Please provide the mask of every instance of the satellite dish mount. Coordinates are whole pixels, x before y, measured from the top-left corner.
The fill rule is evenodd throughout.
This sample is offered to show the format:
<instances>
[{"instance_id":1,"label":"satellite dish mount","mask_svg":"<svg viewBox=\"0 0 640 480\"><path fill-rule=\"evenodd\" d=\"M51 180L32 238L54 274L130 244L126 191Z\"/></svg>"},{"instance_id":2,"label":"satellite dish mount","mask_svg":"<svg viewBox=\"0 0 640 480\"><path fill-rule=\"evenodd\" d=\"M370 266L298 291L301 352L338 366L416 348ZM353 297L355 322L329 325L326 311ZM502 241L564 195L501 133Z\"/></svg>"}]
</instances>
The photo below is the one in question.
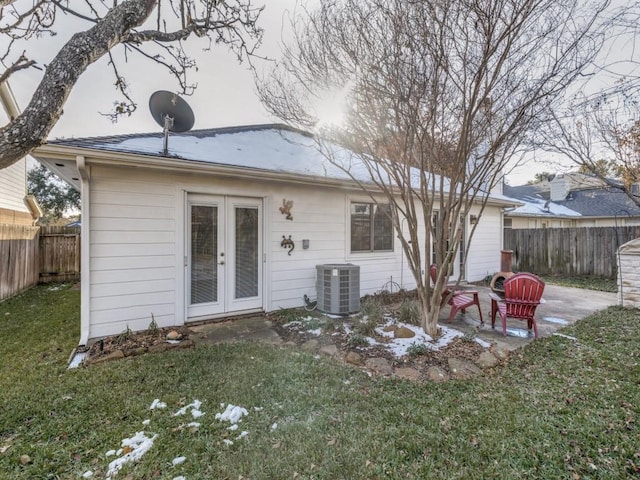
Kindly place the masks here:
<instances>
[{"instance_id":1,"label":"satellite dish mount","mask_svg":"<svg viewBox=\"0 0 640 480\"><path fill-rule=\"evenodd\" d=\"M168 157L168 142L169 132L186 132L192 128L195 120L193 112L187 102L176 94L166 91L157 91L151 95L149 102L149 108L154 119L163 129L164 136L163 149L163 154Z\"/></svg>"}]
</instances>

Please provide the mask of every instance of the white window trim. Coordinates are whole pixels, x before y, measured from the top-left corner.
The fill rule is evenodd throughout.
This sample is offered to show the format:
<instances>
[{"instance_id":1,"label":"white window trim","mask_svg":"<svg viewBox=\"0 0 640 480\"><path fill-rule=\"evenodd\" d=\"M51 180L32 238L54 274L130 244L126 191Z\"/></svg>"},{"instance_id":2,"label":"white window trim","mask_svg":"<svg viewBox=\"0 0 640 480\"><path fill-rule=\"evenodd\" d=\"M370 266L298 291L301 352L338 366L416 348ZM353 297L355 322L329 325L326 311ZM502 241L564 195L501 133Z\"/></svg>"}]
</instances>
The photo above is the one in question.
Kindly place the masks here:
<instances>
[{"instance_id":1,"label":"white window trim","mask_svg":"<svg viewBox=\"0 0 640 480\"><path fill-rule=\"evenodd\" d=\"M396 235L395 228L393 228L392 243L392 250L376 251L354 252L351 251L351 207L352 203L375 203L369 196L347 196L345 208L346 213L345 218L345 226L347 233L345 236L345 258L347 261L354 260L362 260L373 259L377 260L386 259L394 259L396 256ZM377 199L379 203L388 203L383 200L385 199Z\"/></svg>"}]
</instances>

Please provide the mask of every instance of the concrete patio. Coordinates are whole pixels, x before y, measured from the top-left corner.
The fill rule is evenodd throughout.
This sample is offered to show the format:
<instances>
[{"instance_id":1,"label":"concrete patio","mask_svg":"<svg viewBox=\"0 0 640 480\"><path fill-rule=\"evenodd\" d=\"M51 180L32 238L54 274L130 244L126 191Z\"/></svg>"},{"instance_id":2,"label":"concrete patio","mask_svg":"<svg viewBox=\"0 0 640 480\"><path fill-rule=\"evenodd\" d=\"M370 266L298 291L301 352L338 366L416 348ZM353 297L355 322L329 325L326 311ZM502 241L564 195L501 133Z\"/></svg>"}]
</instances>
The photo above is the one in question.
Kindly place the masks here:
<instances>
[{"instance_id":1,"label":"concrete patio","mask_svg":"<svg viewBox=\"0 0 640 480\"><path fill-rule=\"evenodd\" d=\"M536 310L536 317L539 337L551 335L560 329L590 315L595 312L606 308L617 303L617 297L615 293L604 292L546 284L543 296L544 302ZM491 329L491 302L489 296L491 290L487 287L473 287L473 289L478 291L485 325L481 325L476 305L467 309L465 314L458 313L452 324L448 324L449 306L443 307L439 319L440 324L449 325L464 332L474 332L481 338L491 342L496 342L511 350L518 348L534 340L533 331L527 331L526 322L515 319L507 318L507 337L503 336L500 316L496 315L495 329Z\"/></svg>"},{"instance_id":2,"label":"concrete patio","mask_svg":"<svg viewBox=\"0 0 640 480\"><path fill-rule=\"evenodd\" d=\"M616 293L611 293L551 285L546 285L543 297L545 301L536 311L539 337L551 335L560 329L577 321L595 312L617 303ZM485 340L497 344L506 350L514 350L534 340L533 332L527 331L525 322L513 319L508 319L507 337L502 336L501 319L496 316L496 329L491 329L491 307L489 295L490 289L486 287L473 287L479 293L484 324L481 324L476 306L469 307L465 314L459 313L451 324L448 323L449 307L444 305L439 318L439 324L449 326L466 333L472 333ZM192 339L197 343L216 343L246 341L260 341L272 344L278 344L282 341L263 314L247 317L204 324L190 327L193 332Z\"/></svg>"}]
</instances>

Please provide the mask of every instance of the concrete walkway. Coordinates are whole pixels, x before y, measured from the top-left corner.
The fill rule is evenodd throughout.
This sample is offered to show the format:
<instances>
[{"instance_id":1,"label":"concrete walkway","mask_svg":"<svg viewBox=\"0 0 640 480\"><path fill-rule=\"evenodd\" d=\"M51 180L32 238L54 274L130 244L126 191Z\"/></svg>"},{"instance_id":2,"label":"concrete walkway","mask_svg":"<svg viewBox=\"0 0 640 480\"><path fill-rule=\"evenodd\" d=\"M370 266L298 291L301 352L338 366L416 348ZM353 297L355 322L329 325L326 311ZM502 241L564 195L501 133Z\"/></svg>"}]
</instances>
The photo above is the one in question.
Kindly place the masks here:
<instances>
[{"instance_id":1,"label":"concrete walkway","mask_svg":"<svg viewBox=\"0 0 640 480\"><path fill-rule=\"evenodd\" d=\"M548 336L565 326L569 325L595 312L616 304L616 294L589 290L551 285L546 285L543 298L546 302L538 307L536 315L539 337ZM489 288L483 287L472 287L478 291L481 302L484 325L481 325L477 309L474 305L463 314L459 313L451 324L448 323L449 306L443 307L439 320L440 325L447 325L466 333L472 333L485 340L494 343L508 350L514 350L534 340L533 333L527 331L525 322L508 318L507 338L502 335L500 316L496 317L496 330L491 328ZM273 330L271 322L263 315L252 316L204 324L190 327L193 332L191 338L196 343L217 343L247 341L259 341L277 345L283 343L278 334Z\"/></svg>"}]
</instances>

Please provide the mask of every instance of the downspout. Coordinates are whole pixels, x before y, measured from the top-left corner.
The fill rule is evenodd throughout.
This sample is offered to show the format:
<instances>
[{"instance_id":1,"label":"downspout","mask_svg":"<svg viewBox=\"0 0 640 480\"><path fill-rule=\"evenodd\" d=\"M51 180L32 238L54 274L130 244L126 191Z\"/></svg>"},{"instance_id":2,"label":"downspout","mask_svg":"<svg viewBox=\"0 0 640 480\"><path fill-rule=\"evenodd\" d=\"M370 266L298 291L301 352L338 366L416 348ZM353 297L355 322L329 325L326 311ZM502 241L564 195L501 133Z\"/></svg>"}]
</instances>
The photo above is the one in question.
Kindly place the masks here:
<instances>
[{"instance_id":1,"label":"downspout","mask_svg":"<svg viewBox=\"0 0 640 480\"><path fill-rule=\"evenodd\" d=\"M90 185L90 168L86 165L85 156L78 155L76 158L76 164L81 180L81 331L79 345L86 346L90 337L90 264L89 260L90 246Z\"/></svg>"}]
</instances>

